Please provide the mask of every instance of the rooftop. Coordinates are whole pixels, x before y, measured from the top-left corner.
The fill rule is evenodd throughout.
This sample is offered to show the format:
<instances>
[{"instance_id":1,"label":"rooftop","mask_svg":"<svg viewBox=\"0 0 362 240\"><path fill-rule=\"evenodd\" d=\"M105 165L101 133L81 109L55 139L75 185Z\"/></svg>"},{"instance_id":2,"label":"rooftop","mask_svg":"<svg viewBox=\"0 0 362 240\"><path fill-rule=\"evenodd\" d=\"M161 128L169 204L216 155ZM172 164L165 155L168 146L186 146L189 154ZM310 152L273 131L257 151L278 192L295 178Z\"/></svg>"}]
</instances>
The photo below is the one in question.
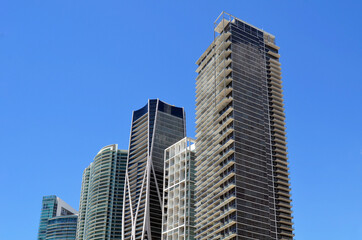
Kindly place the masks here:
<instances>
[{"instance_id":1,"label":"rooftop","mask_svg":"<svg viewBox=\"0 0 362 240\"><path fill-rule=\"evenodd\" d=\"M223 21L224 20L228 22L231 22L236 19L237 20L258 30L261 31L266 34L271 36L275 38L275 36L265 31L264 30L257 27L238 18L224 11L223 11L214 22L215 27L215 31Z\"/></svg>"}]
</instances>

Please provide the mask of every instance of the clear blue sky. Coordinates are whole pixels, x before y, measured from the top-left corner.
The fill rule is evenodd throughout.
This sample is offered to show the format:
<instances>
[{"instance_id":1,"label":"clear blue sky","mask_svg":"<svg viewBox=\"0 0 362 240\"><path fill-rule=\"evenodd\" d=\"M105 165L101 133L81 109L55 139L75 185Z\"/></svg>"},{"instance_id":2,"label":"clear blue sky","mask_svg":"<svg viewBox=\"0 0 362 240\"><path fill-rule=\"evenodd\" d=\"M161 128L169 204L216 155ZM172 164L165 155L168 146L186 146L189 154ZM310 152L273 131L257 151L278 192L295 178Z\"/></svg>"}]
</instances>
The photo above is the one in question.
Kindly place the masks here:
<instances>
[{"instance_id":1,"label":"clear blue sky","mask_svg":"<svg viewBox=\"0 0 362 240\"><path fill-rule=\"evenodd\" d=\"M213 20L224 10L252 24L276 35L280 50L284 84L288 139L296 240L353 240L362 239L362 86L361 78L362 40L362 1L269 0L201 1L137 1L11 0L2 0L0 4L0 144L1 148L0 187L0 240L36 239L43 195L56 194L78 210L82 172L100 148L108 144L116 143L127 149L132 110L142 107L149 98L158 98L186 109L188 135L193 137L195 128L194 119L195 62L213 39Z\"/></svg>"}]
</instances>

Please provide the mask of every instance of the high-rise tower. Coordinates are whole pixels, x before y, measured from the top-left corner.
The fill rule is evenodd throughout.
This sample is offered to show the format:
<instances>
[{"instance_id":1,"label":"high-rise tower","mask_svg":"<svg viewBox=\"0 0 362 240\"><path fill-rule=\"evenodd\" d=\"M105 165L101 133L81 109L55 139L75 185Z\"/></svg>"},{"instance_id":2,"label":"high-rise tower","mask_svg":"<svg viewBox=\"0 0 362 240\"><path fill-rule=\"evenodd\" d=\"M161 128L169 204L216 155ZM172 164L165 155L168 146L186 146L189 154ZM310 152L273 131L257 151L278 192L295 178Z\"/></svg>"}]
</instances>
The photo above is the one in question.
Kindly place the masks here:
<instances>
[{"instance_id":1,"label":"high-rise tower","mask_svg":"<svg viewBox=\"0 0 362 240\"><path fill-rule=\"evenodd\" d=\"M194 240L194 179L195 141L189 138L185 138L170 146L165 151L164 178L163 205L162 234L162 240L178 239L176 240Z\"/></svg>"},{"instance_id":2,"label":"high-rise tower","mask_svg":"<svg viewBox=\"0 0 362 240\"><path fill-rule=\"evenodd\" d=\"M95 157L93 162L84 170L82 184L77 231L77 240L91 240L100 239L104 240L121 239L123 198L125 171L126 170L127 150L119 150L117 144L113 144L102 148Z\"/></svg>"},{"instance_id":3,"label":"high-rise tower","mask_svg":"<svg viewBox=\"0 0 362 240\"><path fill-rule=\"evenodd\" d=\"M61 216L65 216L77 214L78 212L61 199L58 197L54 195L50 195L48 196L44 196L42 201L42 205L40 222L38 234L38 240L46 240L49 221L50 219Z\"/></svg>"},{"instance_id":4,"label":"high-rise tower","mask_svg":"<svg viewBox=\"0 0 362 240\"><path fill-rule=\"evenodd\" d=\"M79 212L78 219L76 237L77 240L83 240L85 235L84 229L85 225L86 218L87 204L89 188L90 171L92 164L92 162L83 172L82 181L81 192L79 208Z\"/></svg>"},{"instance_id":5,"label":"high-rise tower","mask_svg":"<svg viewBox=\"0 0 362 240\"><path fill-rule=\"evenodd\" d=\"M214 33L214 40L197 62L196 97L196 131L197 135L196 164L196 239L202 240L217 239L293 239L292 216L285 130L281 72L278 50L274 36L224 12L215 20Z\"/></svg>"},{"instance_id":6,"label":"high-rise tower","mask_svg":"<svg viewBox=\"0 0 362 240\"><path fill-rule=\"evenodd\" d=\"M123 239L130 240L156 240L161 239L162 205L163 182L164 160L164 150L171 145L185 137L185 113L183 108L172 106L157 99L152 99L142 108L133 112L127 168L124 193L123 224Z\"/></svg>"}]
</instances>

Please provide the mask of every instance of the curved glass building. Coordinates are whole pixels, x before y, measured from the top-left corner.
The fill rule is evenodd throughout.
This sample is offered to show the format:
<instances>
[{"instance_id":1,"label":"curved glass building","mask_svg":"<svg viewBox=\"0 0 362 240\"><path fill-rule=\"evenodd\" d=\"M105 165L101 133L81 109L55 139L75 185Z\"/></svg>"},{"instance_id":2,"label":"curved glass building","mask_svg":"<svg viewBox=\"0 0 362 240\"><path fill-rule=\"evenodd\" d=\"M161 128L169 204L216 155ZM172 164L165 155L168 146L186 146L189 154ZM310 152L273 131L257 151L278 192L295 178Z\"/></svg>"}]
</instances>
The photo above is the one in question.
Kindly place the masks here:
<instances>
[{"instance_id":1,"label":"curved glass building","mask_svg":"<svg viewBox=\"0 0 362 240\"><path fill-rule=\"evenodd\" d=\"M163 102L158 99L150 99L144 107L133 112L127 168L125 182L124 197L123 220L123 234L122 239L131 240L152 240L161 239L162 209L163 182L164 164L164 150L171 145L185 137L186 133L185 122L185 113L183 108L173 106Z\"/></svg>"},{"instance_id":2,"label":"curved glass building","mask_svg":"<svg viewBox=\"0 0 362 240\"><path fill-rule=\"evenodd\" d=\"M94 160L84 172L83 177L78 226L77 229L77 240L101 239L104 240L117 239L121 239L123 195L126 161L128 152L125 150L119 150L117 144L113 144L102 148L95 157Z\"/></svg>"},{"instance_id":3,"label":"curved glass building","mask_svg":"<svg viewBox=\"0 0 362 240\"><path fill-rule=\"evenodd\" d=\"M77 234L76 239L83 240L84 238L84 229L86 217L87 203L89 187L90 171L92 164L92 162L84 171L83 173L82 182L81 192L79 210L78 220L77 229Z\"/></svg>"},{"instance_id":4,"label":"curved glass building","mask_svg":"<svg viewBox=\"0 0 362 240\"><path fill-rule=\"evenodd\" d=\"M72 215L68 216L60 216L49 219L46 234L46 240L73 240L76 238L77 220L78 216L76 215Z\"/></svg>"}]
</instances>

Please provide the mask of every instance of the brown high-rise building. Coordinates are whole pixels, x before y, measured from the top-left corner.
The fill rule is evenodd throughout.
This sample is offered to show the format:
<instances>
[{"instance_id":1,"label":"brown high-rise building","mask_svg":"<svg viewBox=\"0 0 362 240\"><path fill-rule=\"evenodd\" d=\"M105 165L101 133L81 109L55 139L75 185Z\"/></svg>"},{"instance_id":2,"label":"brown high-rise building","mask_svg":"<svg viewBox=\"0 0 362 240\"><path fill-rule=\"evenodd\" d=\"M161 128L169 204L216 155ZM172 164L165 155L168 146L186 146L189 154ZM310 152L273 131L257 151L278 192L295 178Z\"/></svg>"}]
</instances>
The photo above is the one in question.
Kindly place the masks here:
<instances>
[{"instance_id":1,"label":"brown high-rise building","mask_svg":"<svg viewBox=\"0 0 362 240\"><path fill-rule=\"evenodd\" d=\"M196 204L196 240L222 239L293 239L293 227L291 205L290 184L285 131L285 120L279 55L274 36L226 13L223 12L215 22L214 31L215 36L214 40L197 62L196 119L197 144L196 153L196 186L195 190Z\"/></svg>"}]
</instances>

